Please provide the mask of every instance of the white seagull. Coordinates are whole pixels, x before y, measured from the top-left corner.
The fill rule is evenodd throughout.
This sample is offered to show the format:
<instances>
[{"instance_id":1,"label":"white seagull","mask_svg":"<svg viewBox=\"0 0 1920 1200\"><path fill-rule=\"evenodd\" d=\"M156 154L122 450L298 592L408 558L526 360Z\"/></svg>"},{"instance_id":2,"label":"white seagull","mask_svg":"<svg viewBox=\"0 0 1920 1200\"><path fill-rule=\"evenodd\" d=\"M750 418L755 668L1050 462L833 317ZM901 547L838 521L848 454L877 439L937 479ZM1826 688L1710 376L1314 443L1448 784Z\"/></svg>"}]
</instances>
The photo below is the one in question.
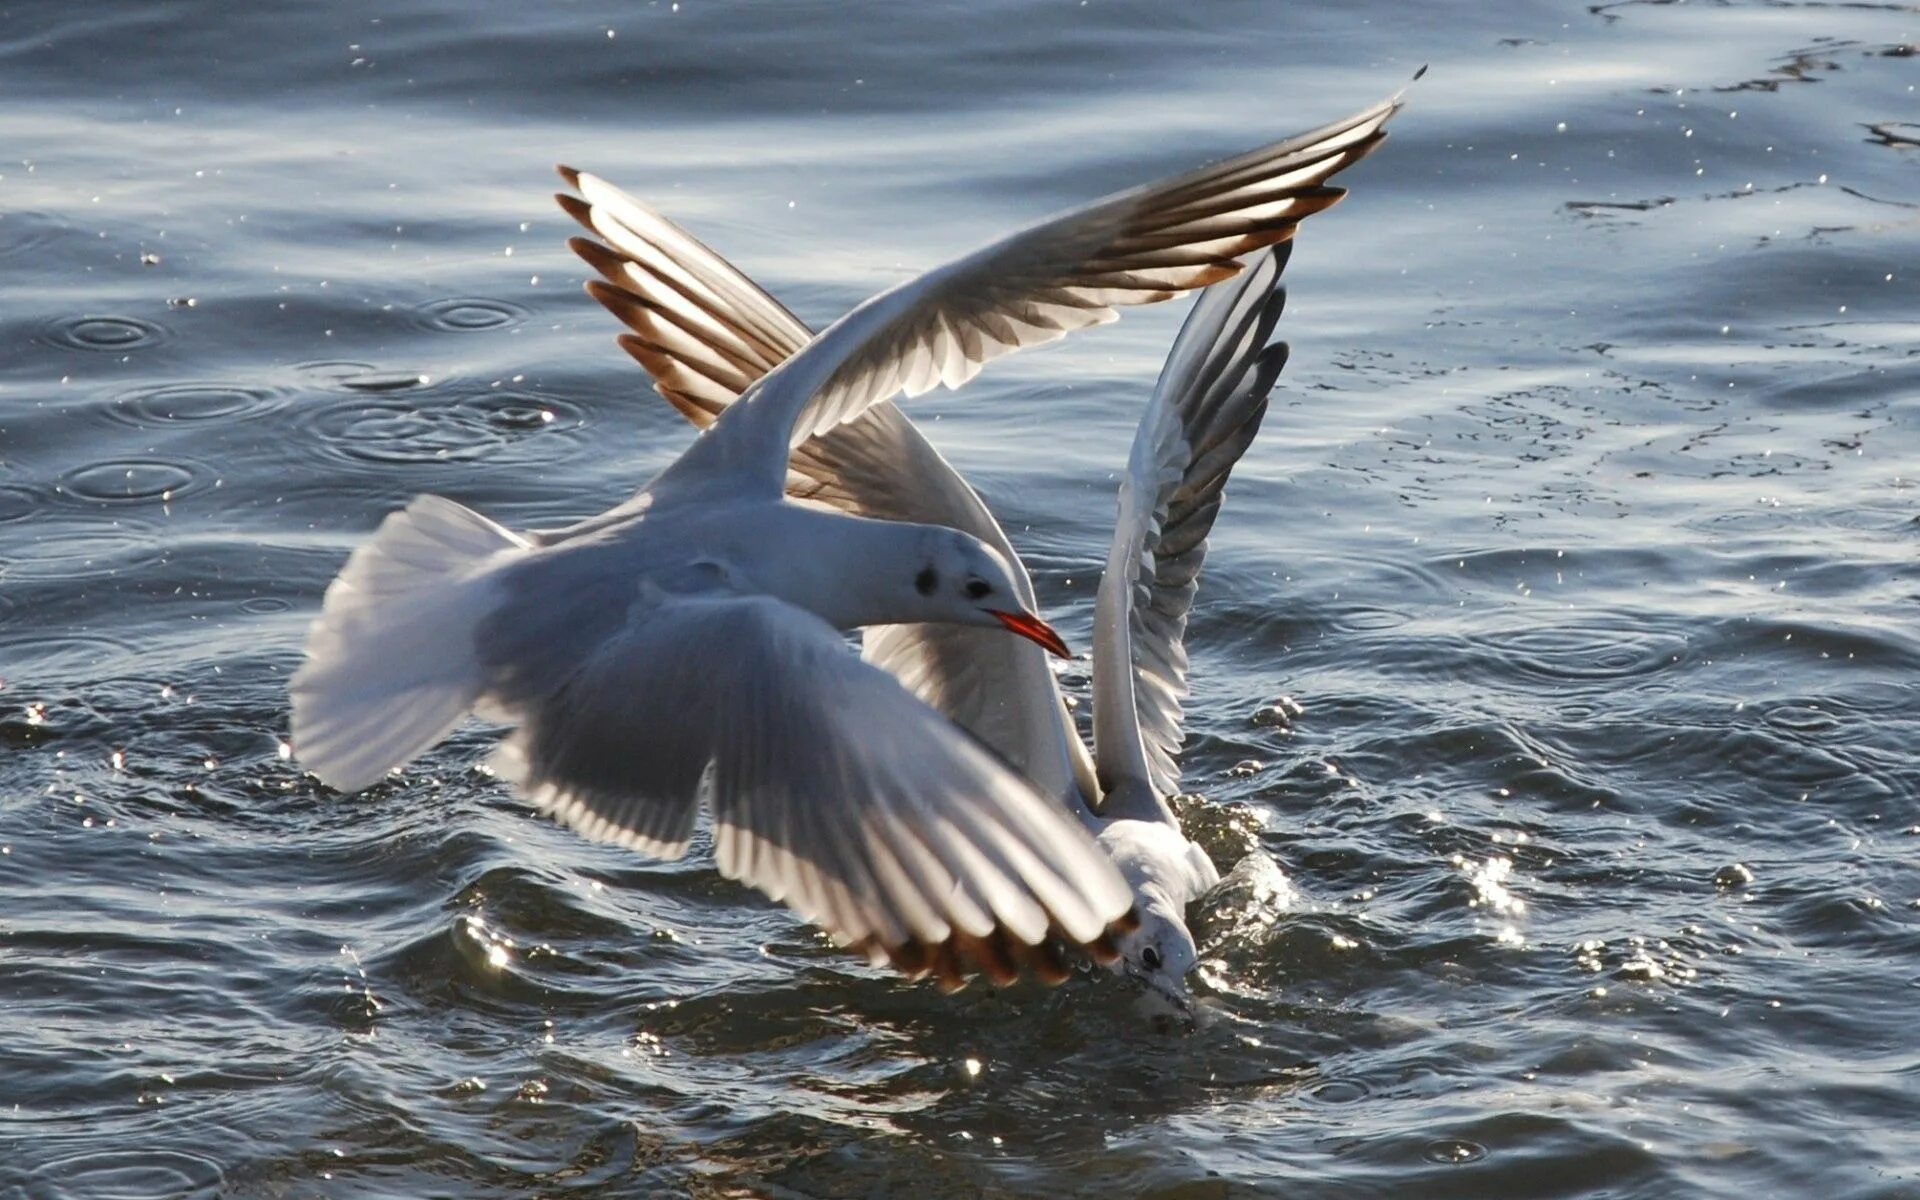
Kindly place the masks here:
<instances>
[{"instance_id":1,"label":"white seagull","mask_svg":"<svg viewBox=\"0 0 1920 1200\"><path fill-rule=\"evenodd\" d=\"M1197 956L1184 916L1189 902L1217 882L1218 872L1202 850L1184 837L1166 799L1177 790L1181 698L1186 694L1185 622L1227 474L1256 433L1270 387L1285 360L1285 347L1266 343L1285 300L1276 285L1291 244L1284 242L1238 278L1208 290L1183 325L1135 439L1098 603L1093 669L1095 753L1089 756L1040 653L1023 643L956 626L876 626L864 630L864 653L993 749L1081 820L1123 872L1135 897L1140 926L1118 939L1123 958L1112 964L1184 1012L1189 1002L1184 981ZM659 391L699 428L710 426L762 377L808 345L814 336L803 323L724 259L658 214L598 177L562 168L580 196L559 195L561 206L606 242L575 238L571 246L604 276L587 290L633 330L619 342L654 375ZM1023 606L1034 607L1031 581L1000 526L968 485L892 403L883 403L794 447L787 486L790 496L857 516L948 525L979 537L1008 562ZM1395 101L1292 141L1307 145L1363 128L1373 145Z\"/></svg>"},{"instance_id":2,"label":"white seagull","mask_svg":"<svg viewBox=\"0 0 1920 1200\"><path fill-rule=\"evenodd\" d=\"M1094 747L1090 756L1040 655L1029 646L952 626L883 626L865 630L865 657L903 677L926 699L1000 751L1029 778L1053 780L1050 790L1094 835L1132 889L1141 925L1117 940L1122 956L1111 965L1184 1015L1191 1009L1185 981L1198 955L1184 916L1190 903L1219 882L1218 870L1203 849L1185 837L1167 799L1178 791L1182 700L1187 693L1184 632L1210 532L1230 471L1256 434L1288 349L1267 341L1286 301L1278 282L1292 247L1288 241L1261 255L1242 275L1206 290L1184 322L1136 432L1097 601L1092 671ZM789 493L864 516L948 524L975 534L1006 557L1025 603L1032 604L1031 578L980 498L893 404L884 404L796 450ZM726 298L712 309L727 328L774 327L795 352L811 336L789 312L718 255L675 228L670 272L577 237L573 248L620 284L590 283L590 294L635 327L683 302L672 278L724 281ZM628 334L621 343L655 371L658 388L699 427L710 424L733 398L703 387L693 396L667 381L685 377L681 346ZM568 179L597 197L590 203L563 194L561 204L590 227L616 219L630 229L644 219L658 233L668 220L592 176L571 173Z\"/></svg>"},{"instance_id":3,"label":"white seagull","mask_svg":"<svg viewBox=\"0 0 1920 1200\"><path fill-rule=\"evenodd\" d=\"M1339 198L1323 181L1376 145L1397 98L1342 123L1094 204L1026 231L873 297L813 339L785 345L748 294L741 325L727 324L736 272L703 277L676 270L672 251L699 247L639 207L599 213L591 177L575 175L595 230L617 248L620 269L657 270L678 300L641 331L689 353L693 376L735 382L719 420L629 501L563 530L519 535L449 500L424 496L389 517L330 585L292 687L295 752L321 781L346 792L368 786L435 744L470 713L518 726L496 754L496 769L537 805L584 834L669 858L685 852L702 798L713 811L717 864L871 958L957 986L971 970L1006 982L1026 966L1052 981L1066 975L1058 944L1082 946L1104 961L1135 924L1132 888L1069 813L909 691L912 664L891 673L846 652L841 630L900 625L1011 630L1057 653L1065 648L1034 612L1030 588L1004 550L950 524L865 518L787 499L790 457L824 434L867 426L862 418L895 395L966 382L987 360L1233 275L1241 257L1290 238L1296 222ZM898 637L934 653L939 636L910 629ZM785 351L745 379L741 371L778 347Z\"/></svg>"}]
</instances>

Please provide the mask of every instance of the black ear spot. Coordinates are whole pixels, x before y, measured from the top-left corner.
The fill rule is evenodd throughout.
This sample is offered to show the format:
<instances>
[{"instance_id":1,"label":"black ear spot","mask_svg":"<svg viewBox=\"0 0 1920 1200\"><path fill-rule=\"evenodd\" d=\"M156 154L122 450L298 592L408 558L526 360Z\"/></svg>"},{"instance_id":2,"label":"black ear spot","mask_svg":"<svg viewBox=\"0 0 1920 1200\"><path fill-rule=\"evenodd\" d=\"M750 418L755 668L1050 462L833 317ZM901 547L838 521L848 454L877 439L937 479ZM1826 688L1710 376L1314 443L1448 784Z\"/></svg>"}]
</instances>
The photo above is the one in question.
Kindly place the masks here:
<instances>
[{"instance_id":1,"label":"black ear spot","mask_svg":"<svg viewBox=\"0 0 1920 1200\"><path fill-rule=\"evenodd\" d=\"M972 579L965 586L965 594L968 598L977 600L985 597L991 593L993 589L989 583L979 579Z\"/></svg>"},{"instance_id":2,"label":"black ear spot","mask_svg":"<svg viewBox=\"0 0 1920 1200\"><path fill-rule=\"evenodd\" d=\"M917 591L924 596L931 596L937 589L939 582L938 571L934 568L929 566L922 569L915 578L915 586Z\"/></svg>"},{"instance_id":3,"label":"black ear spot","mask_svg":"<svg viewBox=\"0 0 1920 1200\"><path fill-rule=\"evenodd\" d=\"M1143 948L1141 954L1142 963L1148 970L1158 970L1162 964L1162 957L1158 949L1150 945Z\"/></svg>"}]
</instances>

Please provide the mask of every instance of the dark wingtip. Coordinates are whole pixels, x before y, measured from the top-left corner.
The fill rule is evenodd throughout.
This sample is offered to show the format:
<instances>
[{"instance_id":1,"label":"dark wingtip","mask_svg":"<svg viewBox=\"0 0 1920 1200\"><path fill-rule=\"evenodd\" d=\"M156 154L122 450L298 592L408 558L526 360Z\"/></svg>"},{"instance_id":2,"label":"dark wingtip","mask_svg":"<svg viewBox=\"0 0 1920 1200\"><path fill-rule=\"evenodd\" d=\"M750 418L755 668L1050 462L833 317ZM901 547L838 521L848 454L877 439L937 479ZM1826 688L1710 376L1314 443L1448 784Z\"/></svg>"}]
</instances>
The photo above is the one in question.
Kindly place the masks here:
<instances>
[{"instance_id":1,"label":"dark wingtip","mask_svg":"<svg viewBox=\"0 0 1920 1200\"><path fill-rule=\"evenodd\" d=\"M555 169L557 174L571 187L578 189L580 172L564 164L556 164Z\"/></svg>"},{"instance_id":2,"label":"dark wingtip","mask_svg":"<svg viewBox=\"0 0 1920 1200\"><path fill-rule=\"evenodd\" d=\"M1423 64L1414 74L1411 81L1417 81L1424 77L1429 68L1429 64Z\"/></svg>"},{"instance_id":3,"label":"dark wingtip","mask_svg":"<svg viewBox=\"0 0 1920 1200\"><path fill-rule=\"evenodd\" d=\"M591 208L586 202L575 196L564 193L554 193L554 198L559 207L584 227L592 229Z\"/></svg>"}]
</instances>

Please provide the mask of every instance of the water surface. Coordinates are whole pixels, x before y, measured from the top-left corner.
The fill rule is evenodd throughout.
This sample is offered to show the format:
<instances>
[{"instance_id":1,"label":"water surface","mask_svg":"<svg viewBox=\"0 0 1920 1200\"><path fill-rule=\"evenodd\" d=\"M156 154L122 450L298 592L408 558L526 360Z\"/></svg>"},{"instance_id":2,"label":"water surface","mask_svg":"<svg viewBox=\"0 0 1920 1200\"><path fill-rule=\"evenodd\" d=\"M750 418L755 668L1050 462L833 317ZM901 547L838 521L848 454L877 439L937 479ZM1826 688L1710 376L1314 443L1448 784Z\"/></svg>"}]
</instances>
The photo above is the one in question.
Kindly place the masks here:
<instances>
[{"instance_id":1,"label":"water surface","mask_svg":"<svg viewBox=\"0 0 1920 1200\"><path fill-rule=\"evenodd\" d=\"M1905 1197L1920 1195L1920 688L1920 9L1899 3L1082 4L388 4L0 4L0 1032L0 1197L674 1196ZM671 865L588 844L530 814L475 768L489 738L466 731L390 784L348 799L324 792L285 757L286 680L327 579L387 510L428 489L527 527L597 512L678 453L687 433L613 344L548 196L556 159L600 172L665 208L817 324L908 273L1066 204L1344 114L1399 86L1433 64L1344 205L1307 225L1290 268L1292 364L1220 522L1192 631L1191 821L1223 870L1260 848L1285 874L1243 879L1198 911L1209 1019L1191 1035L1150 1030L1111 980L947 997L866 969L693 854ZM1062 630L1086 646L1117 468L1182 306L1168 306L994 368L912 410L1005 518ZM1280 694L1305 708L1289 729L1251 720Z\"/></svg>"}]
</instances>

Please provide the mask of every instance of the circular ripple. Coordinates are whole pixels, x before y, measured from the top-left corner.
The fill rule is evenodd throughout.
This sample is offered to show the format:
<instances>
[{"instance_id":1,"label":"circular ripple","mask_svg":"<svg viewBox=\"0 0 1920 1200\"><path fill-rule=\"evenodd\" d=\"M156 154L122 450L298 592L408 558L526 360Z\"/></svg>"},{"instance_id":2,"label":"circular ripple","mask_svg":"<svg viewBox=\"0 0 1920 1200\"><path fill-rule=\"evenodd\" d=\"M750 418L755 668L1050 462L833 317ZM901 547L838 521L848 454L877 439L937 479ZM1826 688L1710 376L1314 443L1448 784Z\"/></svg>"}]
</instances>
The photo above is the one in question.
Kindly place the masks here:
<instances>
[{"instance_id":1,"label":"circular ripple","mask_svg":"<svg viewBox=\"0 0 1920 1200\"><path fill-rule=\"evenodd\" d=\"M65 680L84 675L103 664L135 653L133 645L102 635L74 634L37 634L10 644L4 643L4 656L11 670Z\"/></svg>"},{"instance_id":2,"label":"circular ripple","mask_svg":"<svg viewBox=\"0 0 1920 1200\"><path fill-rule=\"evenodd\" d=\"M564 440L556 435L580 429L579 410L557 400L513 394L490 394L441 402L393 397L370 398L333 406L311 418L312 428L328 451L352 460L384 465L474 461L501 453L517 458L552 457L561 452Z\"/></svg>"},{"instance_id":3,"label":"circular ripple","mask_svg":"<svg viewBox=\"0 0 1920 1200\"><path fill-rule=\"evenodd\" d=\"M249 614L262 615L282 613L289 610L292 606L290 601L279 597L267 596L250 597L240 604L240 608Z\"/></svg>"},{"instance_id":4,"label":"circular ripple","mask_svg":"<svg viewBox=\"0 0 1920 1200\"><path fill-rule=\"evenodd\" d=\"M106 1149L74 1155L45 1164L29 1179L28 1195L54 1200L83 1197L87 1200L195 1200L216 1195L223 1182L221 1168L212 1161L179 1151Z\"/></svg>"},{"instance_id":5,"label":"circular ripple","mask_svg":"<svg viewBox=\"0 0 1920 1200\"><path fill-rule=\"evenodd\" d=\"M156 344L166 337L165 331L158 325L136 318L111 315L85 315L58 320L44 328L42 335L44 340L58 347L79 350L103 352L125 352Z\"/></svg>"},{"instance_id":6,"label":"circular ripple","mask_svg":"<svg viewBox=\"0 0 1920 1200\"><path fill-rule=\"evenodd\" d=\"M329 385L342 385L346 380L378 370L373 364L348 360L317 360L295 365L294 370L299 374Z\"/></svg>"},{"instance_id":7,"label":"circular ripple","mask_svg":"<svg viewBox=\"0 0 1920 1200\"><path fill-rule=\"evenodd\" d=\"M120 396L108 411L116 420L142 427L168 424L241 419L267 412L278 405L283 395L275 389L223 383L182 383L142 389Z\"/></svg>"},{"instance_id":8,"label":"circular ripple","mask_svg":"<svg viewBox=\"0 0 1920 1200\"><path fill-rule=\"evenodd\" d=\"M1388 608L1369 606L1354 606L1333 616L1330 621L1332 627L1341 632L1370 632L1386 630L1405 624L1411 618L1409 614Z\"/></svg>"},{"instance_id":9,"label":"circular ripple","mask_svg":"<svg viewBox=\"0 0 1920 1200\"><path fill-rule=\"evenodd\" d=\"M1335 1079L1327 1082L1312 1090L1310 1097L1318 1103L1339 1105L1352 1103L1368 1098L1373 1090L1361 1081L1349 1079Z\"/></svg>"},{"instance_id":10,"label":"circular ripple","mask_svg":"<svg viewBox=\"0 0 1920 1200\"><path fill-rule=\"evenodd\" d=\"M1503 662L1527 674L1558 680L1608 680L1648 674L1670 664L1685 651L1684 638L1647 630L1588 628L1531 628L1482 636L1474 640L1495 652Z\"/></svg>"},{"instance_id":11,"label":"circular ripple","mask_svg":"<svg viewBox=\"0 0 1920 1200\"><path fill-rule=\"evenodd\" d=\"M526 309L508 302L485 298L463 297L442 299L427 303L416 310L416 316L423 326L436 331L461 333L478 332L505 328L520 324L527 319L528 313Z\"/></svg>"},{"instance_id":12,"label":"circular ripple","mask_svg":"<svg viewBox=\"0 0 1920 1200\"><path fill-rule=\"evenodd\" d=\"M45 499L28 488L9 485L0 485L0 524L21 520L39 511Z\"/></svg>"},{"instance_id":13,"label":"circular ripple","mask_svg":"<svg viewBox=\"0 0 1920 1200\"><path fill-rule=\"evenodd\" d=\"M180 497L193 487L204 471L188 464L153 460L128 459L107 461L78 468L61 477L65 490L76 497L97 502L123 504L170 500Z\"/></svg>"},{"instance_id":14,"label":"circular ripple","mask_svg":"<svg viewBox=\"0 0 1920 1200\"><path fill-rule=\"evenodd\" d=\"M117 521L92 527L63 522L47 527L37 522L32 538L9 541L0 555L0 576L8 581L80 579L110 574L148 564L158 555L157 537L149 530Z\"/></svg>"}]
</instances>

